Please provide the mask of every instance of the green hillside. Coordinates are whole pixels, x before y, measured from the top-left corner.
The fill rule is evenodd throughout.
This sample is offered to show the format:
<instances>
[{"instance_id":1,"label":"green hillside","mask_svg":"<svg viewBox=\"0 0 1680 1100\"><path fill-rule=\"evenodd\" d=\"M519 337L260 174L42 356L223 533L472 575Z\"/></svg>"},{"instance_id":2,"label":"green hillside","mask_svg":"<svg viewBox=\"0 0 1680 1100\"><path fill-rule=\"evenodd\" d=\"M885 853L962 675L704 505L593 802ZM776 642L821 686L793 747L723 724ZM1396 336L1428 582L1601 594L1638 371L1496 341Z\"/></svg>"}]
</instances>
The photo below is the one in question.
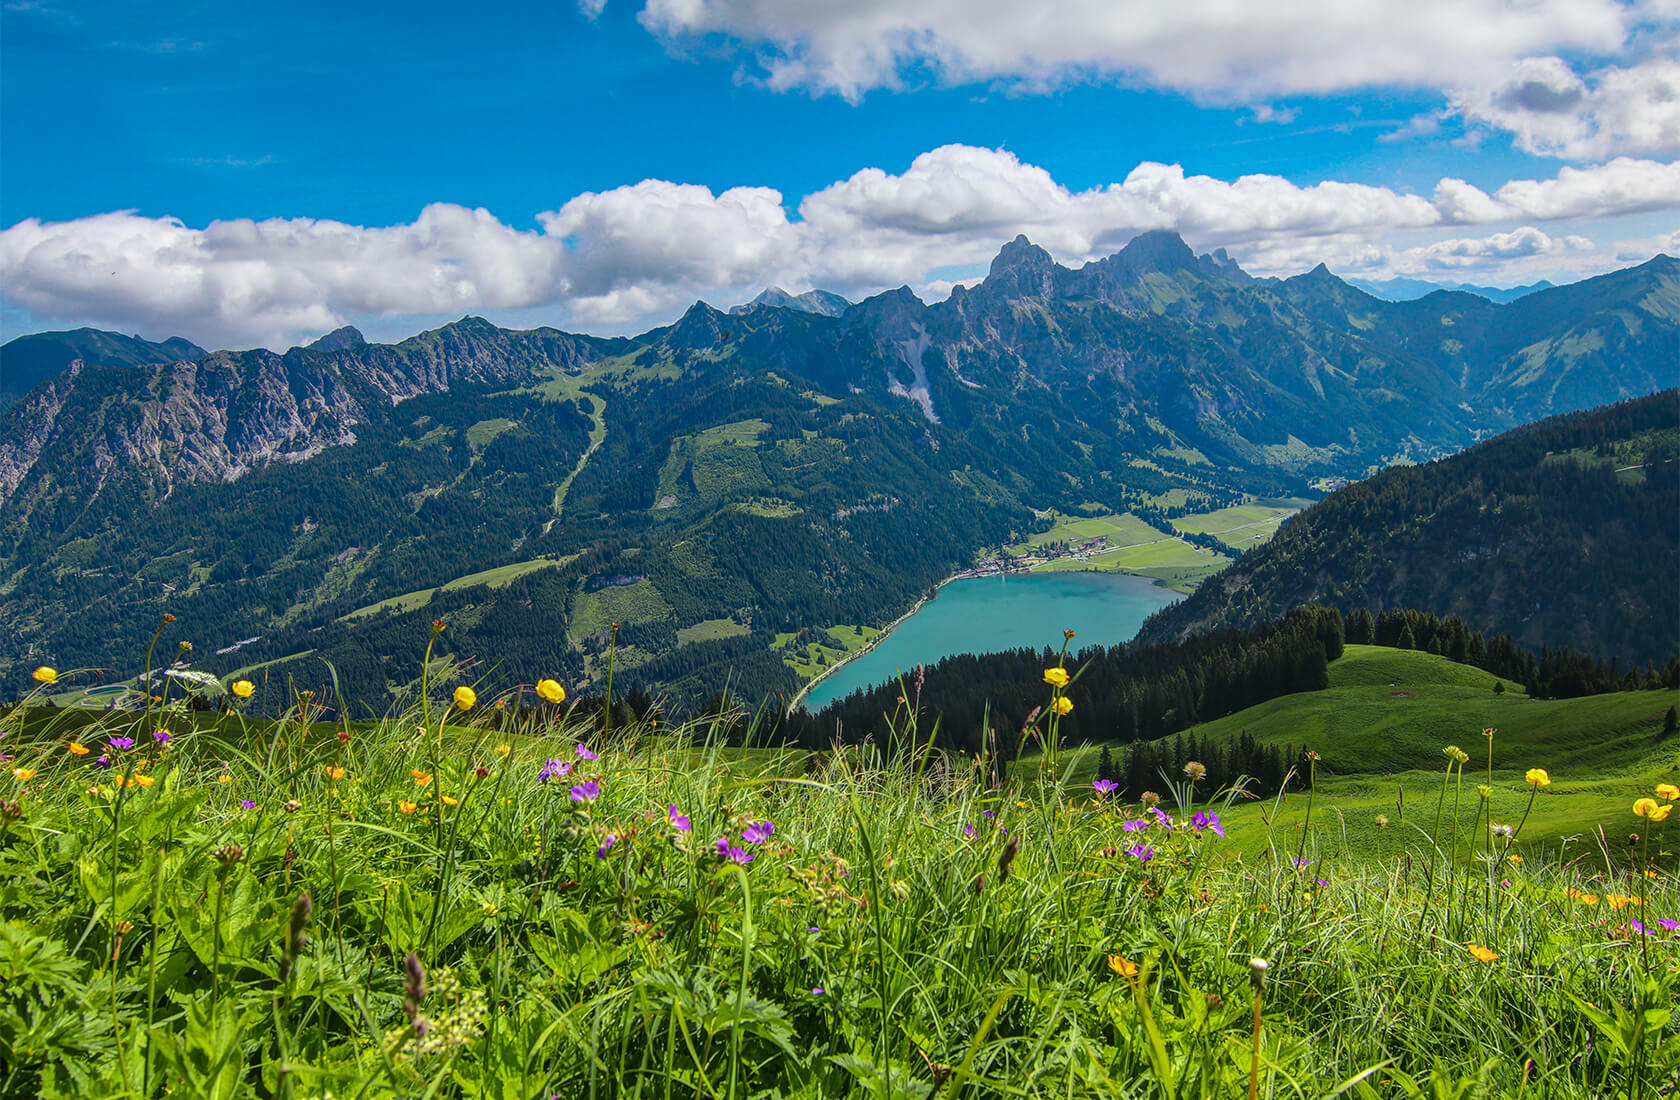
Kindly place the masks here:
<instances>
[{"instance_id":1,"label":"green hillside","mask_svg":"<svg viewBox=\"0 0 1680 1100\"><path fill-rule=\"evenodd\" d=\"M1479 670L1420 652L1352 645L1330 667L1330 688L1278 698L1195 728L1199 749L1234 742L1245 730L1262 742L1318 751L1312 839L1325 853L1396 854L1423 841L1417 828L1431 829L1446 765L1445 746L1456 745L1468 753L1459 811L1467 832L1479 807L1477 785L1487 782L1487 728L1493 728L1492 820L1516 824L1529 803L1526 769L1544 767L1554 782L1538 793L1524 834L1526 846L1555 847L1573 836L1575 853L1597 849L1596 829L1602 825L1611 841L1625 843L1631 802L1674 775L1680 734L1664 732L1665 713L1680 703L1677 690L1623 692L1560 700L1529 699L1511 685L1495 694L1495 678ZM1272 842L1296 849L1307 810L1306 793L1296 789L1282 798L1233 807L1248 851L1262 851ZM1075 778L1095 775L1097 754L1084 751Z\"/></svg>"}]
</instances>

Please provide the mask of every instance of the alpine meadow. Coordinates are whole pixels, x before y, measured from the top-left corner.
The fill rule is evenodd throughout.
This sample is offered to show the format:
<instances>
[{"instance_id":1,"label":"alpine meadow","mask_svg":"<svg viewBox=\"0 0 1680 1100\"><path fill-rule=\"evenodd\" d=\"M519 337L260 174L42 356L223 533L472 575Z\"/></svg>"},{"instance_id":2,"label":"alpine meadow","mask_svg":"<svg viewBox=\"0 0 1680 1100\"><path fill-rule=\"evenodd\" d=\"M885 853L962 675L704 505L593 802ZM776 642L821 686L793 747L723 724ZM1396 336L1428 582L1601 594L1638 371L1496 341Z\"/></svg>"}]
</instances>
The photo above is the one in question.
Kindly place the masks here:
<instances>
[{"instance_id":1,"label":"alpine meadow","mask_svg":"<svg viewBox=\"0 0 1680 1100\"><path fill-rule=\"evenodd\" d=\"M0 1094L0 1098L1166 1100L1661 1100L1680 1091L1680 620L1680 17L1662 0L1373 0L1363 5L998 5L590 0L571 5L209 7L58 0L0 9Z\"/></svg>"}]
</instances>

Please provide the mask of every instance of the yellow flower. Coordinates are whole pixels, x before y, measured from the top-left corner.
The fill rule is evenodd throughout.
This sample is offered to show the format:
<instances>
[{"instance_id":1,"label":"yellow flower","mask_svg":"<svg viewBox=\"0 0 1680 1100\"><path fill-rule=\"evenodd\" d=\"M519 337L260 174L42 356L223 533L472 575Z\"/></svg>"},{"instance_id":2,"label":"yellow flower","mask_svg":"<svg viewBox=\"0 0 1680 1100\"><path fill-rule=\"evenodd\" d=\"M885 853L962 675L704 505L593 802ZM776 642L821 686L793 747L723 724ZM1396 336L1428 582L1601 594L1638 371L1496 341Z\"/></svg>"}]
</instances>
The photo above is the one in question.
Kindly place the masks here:
<instances>
[{"instance_id":1,"label":"yellow flower","mask_svg":"<svg viewBox=\"0 0 1680 1100\"><path fill-rule=\"evenodd\" d=\"M51 685L56 683L59 673L52 667L43 665L36 668L32 674L33 679L43 684Z\"/></svg>"},{"instance_id":2,"label":"yellow flower","mask_svg":"<svg viewBox=\"0 0 1680 1100\"><path fill-rule=\"evenodd\" d=\"M1659 822L1665 820L1669 815L1673 808L1673 804L1664 804L1649 812L1648 819L1653 822Z\"/></svg>"},{"instance_id":3,"label":"yellow flower","mask_svg":"<svg viewBox=\"0 0 1680 1100\"><path fill-rule=\"evenodd\" d=\"M453 806L458 804L458 800L451 796L445 795L441 795L440 798L443 804L447 806Z\"/></svg>"},{"instance_id":4,"label":"yellow flower","mask_svg":"<svg viewBox=\"0 0 1680 1100\"><path fill-rule=\"evenodd\" d=\"M411 814L415 812L418 807L416 803L404 800L398 803L399 811L405 814Z\"/></svg>"},{"instance_id":5,"label":"yellow flower","mask_svg":"<svg viewBox=\"0 0 1680 1100\"><path fill-rule=\"evenodd\" d=\"M1043 675L1043 681L1057 688L1065 688L1070 680L1069 675L1065 668L1057 667L1045 669Z\"/></svg>"},{"instance_id":6,"label":"yellow flower","mask_svg":"<svg viewBox=\"0 0 1680 1100\"><path fill-rule=\"evenodd\" d=\"M1485 800L1491 798L1492 788L1486 784L1482 784L1477 786L1481 798Z\"/></svg>"},{"instance_id":7,"label":"yellow flower","mask_svg":"<svg viewBox=\"0 0 1680 1100\"><path fill-rule=\"evenodd\" d=\"M454 704L463 711L469 710L477 703L477 697L472 688L463 685L455 689L453 696Z\"/></svg>"},{"instance_id":8,"label":"yellow flower","mask_svg":"<svg viewBox=\"0 0 1680 1100\"><path fill-rule=\"evenodd\" d=\"M230 689L234 695L240 698L248 698L254 694L255 689L254 685L251 681L242 679L233 682L230 686Z\"/></svg>"},{"instance_id":9,"label":"yellow flower","mask_svg":"<svg viewBox=\"0 0 1680 1100\"><path fill-rule=\"evenodd\" d=\"M12 773L15 779L21 782L26 782L33 778L37 773L36 769L24 767L18 767L13 769Z\"/></svg>"},{"instance_id":10,"label":"yellow flower","mask_svg":"<svg viewBox=\"0 0 1680 1100\"><path fill-rule=\"evenodd\" d=\"M68 750L72 755L81 756L87 755L90 750L83 744L79 742L73 741L68 745Z\"/></svg>"},{"instance_id":11,"label":"yellow flower","mask_svg":"<svg viewBox=\"0 0 1680 1100\"><path fill-rule=\"evenodd\" d=\"M1579 901L1584 905L1591 906L1597 906L1599 899L1597 895L1588 893L1578 894Z\"/></svg>"},{"instance_id":12,"label":"yellow flower","mask_svg":"<svg viewBox=\"0 0 1680 1100\"><path fill-rule=\"evenodd\" d=\"M137 775L130 776L127 786L131 787L138 786L144 788L148 788L152 786L156 783L155 777L147 775Z\"/></svg>"},{"instance_id":13,"label":"yellow flower","mask_svg":"<svg viewBox=\"0 0 1680 1100\"><path fill-rule=\"evenodd\" d=\"M1635 801L1632 808L1633 812L1640 817L1648 817L1658 808L1658 804L1653 798L1645 797Z\"/></svg>"},{"instance_id":14,"label":"yellow flower","mask_svg":"<svg viewBox=\"0 0 1680 1100\"><path fill-rule=\"evenodd\" d=\"M1478 961L1484 963L1490 963L1500 958L1500 954L1487 948L1472 943L1466 945L1468 952Z\"/></svg>"},{"instance_id":15,"label":"yellow flower","mask_svg":"<svg viewBox=\"0 0 1680 1100\"><path fill-rule=\"evenodd\" d=\"M1114 954L1108 956L1108 964L1115 973L1127 979L1135 979L1138 974L1138 968L1136 964L1120 955Z\"/></svg>"},{"instance_id":16,"label":"yellow flower","mask_svg":"<svg viewBox=\"0 0 1680 1100\"><path fill-rule=\"evenodd\" d=\"M1067 715L1073 708L1073 704L1070 698L1063 696L1059 696L1054 701L1052 705L1053 711L1058 715Z\"/></svg>"},{"instance_id":17,"label":"yellow flower","mask_svg":"<svg viewBox=\"0 0 1680 1100\"><path fill-rule=\"evenodd\" d=\"M411 769L411 775L416 785L422 787L431 783L433 777L431 773L422 771L418 769Z\"/></svg>"},{"instance_id":18,"label":"yellow flower","mask_svg":"<svg viewBox=\"0 0 1680 1100\"><path fill-rule=\"evenodd\" d=\"M1521 864L1523 861L1523 857L1516 854L1511 854L1507 856L1509 861L1515 864Z\"/></svg>"},{"instance_id":19,"label":"yellow flower","mask_svg":"<svg viewBox=\"0 0 1680 1100\"><path fill-rule=\"evenodd\" d=\"M1656 786L1655 793L1670 802L1680 799L1680 787L1670 784L1664 783Z\"/></svg>"},{"instance_id":20,"label":"yellow flower","mask_svg":"<svg viewBox=\"0 0 1680 1100\"><path fill-rule=\"evenodd\" d=\"M565 689L556 681L551 679L542 679L537 682L536 689L537 694L549 703L558 704L564 701L566 697Z\"/></svg>"},{"instance_id":21,"label":"yellow flower","mask_svg":"<svg viewBox=\"0 0 1680 1100\"><path fill-rule=\"evenodd\" d=\"M329 779L334 780L340 780L344 778L346 774L345 768L334 766L326 766L325 771Z\"/></svg>"},{"instance_id":22,"label":"yellow flower","mask_svg":"<svg viewBox=\"0 0 1680 1100\"><path fill-rule=\"evenodd\" d=\"M1525 778L1527 783L1536 788L1540 788L1550 785L1551 781L1546 770L1541 768L1531 768L1526 773Z\"/></svg>"},{"instance_id":23,"label":"yellow flower","mask_svg":"<svg viewBox=\"0 0 1680 1100\"><path fill-rule=\"evenodd\" d=\"M510 746L505 742L497 745L494 751L500 756L506 757L511 751Z\"/></svg>"}]
</instances>

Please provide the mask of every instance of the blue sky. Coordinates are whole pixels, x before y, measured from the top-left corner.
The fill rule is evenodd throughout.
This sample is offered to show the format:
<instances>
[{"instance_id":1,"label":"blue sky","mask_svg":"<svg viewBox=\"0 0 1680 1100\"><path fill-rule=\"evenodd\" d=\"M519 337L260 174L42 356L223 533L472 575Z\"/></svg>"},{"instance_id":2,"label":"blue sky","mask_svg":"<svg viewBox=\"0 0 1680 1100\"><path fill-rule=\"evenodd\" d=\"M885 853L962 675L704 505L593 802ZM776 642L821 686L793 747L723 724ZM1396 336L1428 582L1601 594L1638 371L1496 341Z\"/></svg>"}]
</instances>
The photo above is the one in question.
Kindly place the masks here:
<instances>
[{"instance_id":1,"label":"blue sky","mask_svg":"<svg viewBox=\"0 0 1680 1100\"><path fill-rule=\"evenodd\" d=\"M854 297L904 283L931 299L980 274L1001 243L1022 231L1070 265L1112 252L1143 228L1174 227L1199 249L1223 247L1257 274L1291 274L1324 261L1341 274L1503 284L1589 275L1680 247L1680 10L1672 0L1361 0L1281 2L1238 14L1216 0L1182 0L1169 8L1120 0L1048 0L1037 6L979 0L660 0L532 6L127 4L10 0L0 6L0 320L5 334L84 323L223 346L286 346L349 320L386 339L471 311L505 322L624 332L668 320L698 296L725 306L768 284L828 286Z\"/></svg>"}]
</instances>

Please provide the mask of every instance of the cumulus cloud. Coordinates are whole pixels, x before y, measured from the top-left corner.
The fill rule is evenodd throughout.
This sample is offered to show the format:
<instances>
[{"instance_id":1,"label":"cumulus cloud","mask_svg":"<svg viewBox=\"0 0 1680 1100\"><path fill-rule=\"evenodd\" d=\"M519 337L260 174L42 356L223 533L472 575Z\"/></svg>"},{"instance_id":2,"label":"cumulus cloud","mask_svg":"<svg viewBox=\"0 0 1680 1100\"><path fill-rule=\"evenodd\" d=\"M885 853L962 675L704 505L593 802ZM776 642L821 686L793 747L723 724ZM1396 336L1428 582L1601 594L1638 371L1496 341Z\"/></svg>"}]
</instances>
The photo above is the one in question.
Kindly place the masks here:
<instances>
[{"instance_id":1,"label":"cumulus cloud","mask_svg":"<svg viewBox=\"0 0 1680 1100\"><path fill-rule=\"evenodd\" d=\"M1222 0L1181 0L1173 5L1129 0L869 0L646 0L639 18L653 32L674 38L717 37L737 43L773 89L799 88L856 99L873 88L899 88L926 70L951 83L994 80L1043 85L1090 77L1115 77L1220 98L1327 92L1379 85L1446 87L1464 73L1539 53L1566 50L1608 52L1622 45L1633 14L1614 0L1534 0L1520 5L1494 0L1349 0L1333 4L1304 0L1235 4Z\"/></svg>"},{"instance_id":2,"label":"cumulus cloud","mask_svg":"<svg viewBox=\"0 0 1680 1100\"><path fill-rule=\"evenodd\" d=\"M1680 50L1670 41L1660 53L1628 66L1608 66L1582 75L1557 56L1531 57L1516 62L1498 79L1456 89L1451 109L1474 125L1490 126L1511 133L1518 148L1531 153L1580 160L1601 159L1616 153L1663 154L1680 150Z\"/></svg>"},{"instance_id":3,"label":"cumulus cloud","mask_svg":"<svg viewBox=\"0 0 1680 1100\"><path fill-rule=\"evenodd\" d=\"M1262 173L1224 180L1149 161L1116 183L1076 191L1007 151L952 145L925 152L899 174L869 167L806 196L790 217L782 194L769 188L741 187L714 194L705 187L654 180L573 197L527 230L507 225L487 211L435 203L410 224L371 228L315 219L232 220L195 228L173 219L114 213L53 224L30 218L0 231L0 285L6 305L42 322L86 323L227 346L286 346L357 317L432 316L501 310L547 310L553 323L622 329L665 322L699 296L721 306L747 299L768 283L799 290L818 285L856 296L907 283L935 296L988 263L1001 243L1021 232L1071 265L1111 254L1145 229L1176 229L1198 250L1225 247L1256 274L1293 273L1326 261L1334 270L1367 273L1474 269L1480 277L1568 262L1603 271L1642 241L1620 241L1614 254L1596 249L1578 230L1596 220L1680 209L1680 165L1623 157L1589 168L1562 167L1551 179L1509 181L1490 193L1460 179L1442 179L1428 196L1333 179L1306 186ZM1487 226L1484 237L1449 231L1463 226Z\"/></svg>"}]
</instances>

